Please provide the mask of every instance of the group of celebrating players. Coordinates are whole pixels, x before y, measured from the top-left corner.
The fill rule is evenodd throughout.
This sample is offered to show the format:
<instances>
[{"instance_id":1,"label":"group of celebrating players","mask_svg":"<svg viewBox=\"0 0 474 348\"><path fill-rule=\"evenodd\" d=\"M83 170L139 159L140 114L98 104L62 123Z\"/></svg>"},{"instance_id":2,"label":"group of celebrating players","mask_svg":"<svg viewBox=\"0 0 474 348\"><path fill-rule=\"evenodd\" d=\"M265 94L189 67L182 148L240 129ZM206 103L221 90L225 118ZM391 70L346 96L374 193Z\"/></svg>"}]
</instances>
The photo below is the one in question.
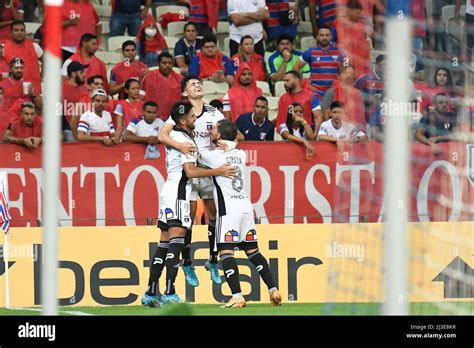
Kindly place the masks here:
<instances>
[{"instance_id":1,"label":"group of celebrating players","mask_svg":"<svg viewBox=\"0 0 474 348\"><path fill-rule=\"evenodd\" d=\"M190 247L192 236L192 224L196 213L198 196L204 201L208 215L209 259L204 266L211 274L211 278L214 283L221 284L218 263L218 255L232 296L224 308L239 308L247 306L239 283L239 271L234 255L235 249L243 250L251 262L256 268L268 288L271 304L278 307L283 299L276 286L267 261L258 248L257 238L252 205L245 189L244 178L246 159L246 153L242 150L237 149L235 140L238 132L235 124L228 120L215 108L203 103L203 83L200 77L189 75L182 80L181 86L182 94L190 101L174 103L171 113L160 134L159 140L166 145L166 157L167 179L160 193L160 212L158 227L161 231L160 241L150 264L150 274L147 289L140 302L145 306L154 307L183 301L176 293L175 282L180 264L184 271L188 284L195 287L199 284L190 256ZM158 282L166 266L166 289L159 299L157 292Z\"/></svg>"}]
</instances>

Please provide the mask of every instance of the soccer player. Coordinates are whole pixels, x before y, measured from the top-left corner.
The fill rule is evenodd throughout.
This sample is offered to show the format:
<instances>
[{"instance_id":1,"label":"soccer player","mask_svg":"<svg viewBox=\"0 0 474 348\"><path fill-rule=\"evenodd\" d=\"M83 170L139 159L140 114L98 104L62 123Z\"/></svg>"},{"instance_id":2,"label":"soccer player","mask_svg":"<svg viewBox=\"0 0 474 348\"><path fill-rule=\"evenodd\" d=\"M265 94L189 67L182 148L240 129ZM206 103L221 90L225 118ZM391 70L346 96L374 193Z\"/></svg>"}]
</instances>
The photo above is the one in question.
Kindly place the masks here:
<instances>
[{"instance_id":1,"label":"soccer player","mask_svg":"<svg viewBox=\"0 0 474 348\"><path fill-rule=\"evenodd\" d=\"M161 304L182 302L175 290L175 279L177 275L179 263L179 256L183 250L186 232L191 226L190 207L191 183L190 178L205 177L216 175L220 175L231 178L236 170L229 164L225 164L216 169L205 169L196 166L197 155L187 155L167 146L166 151L167 178L160 195L160 213L158 226L161 230L161 236L159 245L150 265L150 276L147 290L143 296L141 301L144 306L155 307L160 306L160 301L156 295L156 286L165 265L166 267L166 289L161 298ZM187 102L178 102L172 106L171 117L175 125L169 136L173 141L179 143L195 143L191 133L195 128L196 117L193 111L193 106Z\"/></svg>"},{"instance_id":2,"label":"soccer player","mask_svg":"<svg viewBox=\"0 0 474 348\"><path fill-rule=\"evenodd\" d=\"M216 240L220 258L223 266L226 279L233 296L223 308L238 308L245 307L246 303L241 291L238 266L234 257L234 251L237 247L245 252L250 261L256 268L269 290L271 305L276 306L281 304L282 298L275 284L267 261L258 248L253 209L249 196L245 189L244 174L246 170L246 154L243 150L235 149L228 151L218 148L211 151L207 150L201 152L200 162L211 168L219 168L225 164L232 164L236 169L235 177L231 178L220 176L214 176L214 198L217 204ZM229 120L225 119L218 122L212 131L211 139L214 149L220 140L234 141L237 135L237 126Z\"/></svg>"},{"instance_id":3,"label":"soccer player","mask_svg":"<svg viewBox=\"0 0 474 348\"><path fill-rule=\"evenodd\" d=\"M196 146L193 146L188 143L184 144L174 141L169 135L174 125L173 120L168 119L159 135L158 139L161 143L174 148L185 154L189 154L197 149L200 151L211 149L210 140L210 131L215 124L225 117L216 108L204 104L203 97L203 83L201 79L194 75L189 75L181 81L181 89L184 97L187 97L193 106L193 111L197 118L195 127L193 134ZM221 279L218 270L218 265L217 250L215 246L215 223L216 209L213 197L213 184L211 178L201 178L193 180L191 198L191 220L193 221L196 214L197 202L198 196L204 200L209 219L208 226L208 234L210 253L209 259L205 264L205 268L210 271L212 281L217 284L221 284ZM186 280L190 285L195 287L200 285L190 258L191 230L191 225L186 235L185 248L183 258L183 269L186 275Z\"/></svg>"}]
</instances>

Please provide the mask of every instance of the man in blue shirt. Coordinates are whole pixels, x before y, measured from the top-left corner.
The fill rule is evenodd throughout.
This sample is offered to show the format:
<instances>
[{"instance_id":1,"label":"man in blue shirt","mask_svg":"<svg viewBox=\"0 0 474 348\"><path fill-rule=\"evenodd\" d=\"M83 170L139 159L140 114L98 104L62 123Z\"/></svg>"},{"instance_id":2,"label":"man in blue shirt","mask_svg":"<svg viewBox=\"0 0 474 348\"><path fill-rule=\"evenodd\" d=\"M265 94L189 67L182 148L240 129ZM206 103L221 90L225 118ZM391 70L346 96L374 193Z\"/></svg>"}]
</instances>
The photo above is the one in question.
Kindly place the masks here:
<instances>
[{"instance_id":1,"label":"man in blue shirt","mask_svg":"<svg viewBox=\"0 0 474 348\"><path fill-rule=\"evenodd\" d=\"M246 141L274 141L274 125L267 119L268 109L268 100L264 97L258 97L255 102L253 113L249 113L243 114L237 119L236 124L239 130L244 136Z\"/></svg>"}]
</instances>

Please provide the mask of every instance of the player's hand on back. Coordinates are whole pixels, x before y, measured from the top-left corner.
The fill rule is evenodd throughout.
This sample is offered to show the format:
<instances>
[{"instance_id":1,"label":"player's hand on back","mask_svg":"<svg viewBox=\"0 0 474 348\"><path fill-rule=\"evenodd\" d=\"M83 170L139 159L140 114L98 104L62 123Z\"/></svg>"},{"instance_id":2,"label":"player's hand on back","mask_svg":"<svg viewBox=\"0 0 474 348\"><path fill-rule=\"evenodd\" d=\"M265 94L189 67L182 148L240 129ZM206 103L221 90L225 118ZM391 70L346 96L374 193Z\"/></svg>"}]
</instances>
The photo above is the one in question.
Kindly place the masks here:
<instances>
[{"instance_id":1,"label":"player's hand on back","mask_svg":"<svg viewBox=\"0 0 474 348\"><path fill-rule=\"evenodd\" d=\"M196 145L190 142L182 142L184 143L180 143L177 147L177 150L186 155L193 155L197 150Z\"/></svg>"},{"instance_id":2,"label":"player's hand on back","mask_svg":"<svg viewBox=\"0 0 474 348\"><path fill-rule=\"evenodd\" d=\"M236 170L234 166L230 164L227 163L221 166L222 167L217 168L220 173L219 176L222 176L230 178L234 178L236 174Z\"/></svg>"}]
</instances>

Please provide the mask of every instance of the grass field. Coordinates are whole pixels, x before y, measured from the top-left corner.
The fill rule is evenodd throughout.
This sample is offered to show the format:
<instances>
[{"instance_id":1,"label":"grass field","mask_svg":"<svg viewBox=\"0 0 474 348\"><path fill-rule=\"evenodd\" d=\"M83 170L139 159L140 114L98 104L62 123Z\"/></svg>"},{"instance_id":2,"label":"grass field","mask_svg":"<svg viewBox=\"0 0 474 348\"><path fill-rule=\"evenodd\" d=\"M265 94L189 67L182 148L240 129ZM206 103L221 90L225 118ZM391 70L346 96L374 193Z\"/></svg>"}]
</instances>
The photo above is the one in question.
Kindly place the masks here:
<instances>
[{"instance_id":1,"label":"grass field","mask_svg":"<svg viewBox=\"0 0 474 348\"><path fill-rule=\"evenodd\" d=\"M213 304L206 305L200 304L184 304L172 305L160 308L147 308L140 306L119 306L87 307L60 307L60 315L122 315L126 316L141 315L190 315L213 316L224 316L228 315L235 316L239 315L258 316L289 316L293 315L297 316L330 315L380 315L381 305L377 303L342 303L334 304L288 303L284 304L280 307L272 307L267 304L253 304L249 303L246 308L239 308L225 309ZM412 303L410 309L411 314L416 315L434 315L461 314L456 312L451 313L441 310L439 304L426 303ZM1 308L0 315L40 315L40 308L20 309L7 309ZM447 304L461 308L465 311L472 313L474 312L474 302L443 302L443 306Z\"/></svg>"}]
</instances>

